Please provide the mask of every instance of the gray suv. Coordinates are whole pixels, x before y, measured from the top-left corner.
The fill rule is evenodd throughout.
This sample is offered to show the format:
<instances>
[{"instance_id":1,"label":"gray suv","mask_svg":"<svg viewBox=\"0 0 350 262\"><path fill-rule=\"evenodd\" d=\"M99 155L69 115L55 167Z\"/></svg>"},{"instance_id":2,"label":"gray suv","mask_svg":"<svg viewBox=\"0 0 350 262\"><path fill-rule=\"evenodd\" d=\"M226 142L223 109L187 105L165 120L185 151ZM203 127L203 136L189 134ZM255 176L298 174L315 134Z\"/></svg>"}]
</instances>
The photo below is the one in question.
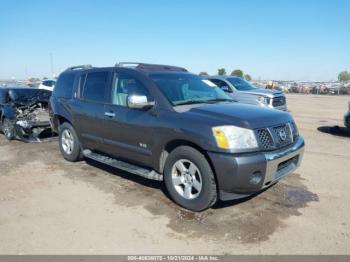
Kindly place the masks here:
<instances>
[{"instance_id":1,"label":"gray suv","mask_svg":"<svg viewBox=\"0 0 350 262\"><path fill-rule=\"evenodd\" d=\"M209 81L188 72L183 68L171 66L138 63L134 64L120 63L114 67L98 68L90 66L81 66L69 68L59 76L50 100L50 116L52 128L59 134L59 148L64 158L69 161L76 161L89 158L145 178L164 181L170 196L176 203L190 210L201 211L214 205L218 199L225 200L241 198L254 194L272 185L295 170L301 162L304 148L304 140L299 134L293 119L289 113L257 106L234 102L226 93Z\"/></svg>"},{"instance_id":2,"label":"gray suv","mask_svg":"<svg viewBox=\"0 0 350 262\"><path fill-rule=\"evenodd\" d=\"M247 81L241 78L232 76L212 76L207 78L224 91L231 97L237 101L242 103L253 104L281 110L287 111L286 97L283 92L276 90L265 89L259 88L253 85Z\"/></svg>"}]
</instances>

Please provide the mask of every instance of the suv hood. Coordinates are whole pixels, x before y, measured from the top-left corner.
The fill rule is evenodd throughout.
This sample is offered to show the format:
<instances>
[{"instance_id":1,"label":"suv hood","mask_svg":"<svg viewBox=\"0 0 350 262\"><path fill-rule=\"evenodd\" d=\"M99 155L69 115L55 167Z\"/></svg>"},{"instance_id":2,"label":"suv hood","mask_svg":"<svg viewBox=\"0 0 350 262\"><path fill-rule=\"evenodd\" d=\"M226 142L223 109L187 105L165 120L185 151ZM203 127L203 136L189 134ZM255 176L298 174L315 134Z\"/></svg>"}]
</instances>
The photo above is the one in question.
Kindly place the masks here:
<instances>
[{"instance_id":1,"label":"suv hood","mask_svg":"<svg viewBox=\"0 0 350 262\"><path fill-rule=\"evenodd\" d=\"M271 97L277 96L284 95L283 92L282 92L278 90L273 90L269 89L257 88L259 89L255 89L246 91L238 91L240 92L252 94L257 95L263 95Z\"/></svg>"},{"instance_id":2,"label":"suv hood","mask_svg":"<svg viewBox=\"0 0 350 262\"><path fill-rule=\"evenodd\" d=\"M260 106L236 103L218 103L216 104L200 104L181 106L175 108L177 112L187 114L195 119L199 117L201 120L208 121L210 125L233 125L241 127L253 129L274 126L286 123L292 121L292 118L289 113Z\"/></svg>"}]
</instances>

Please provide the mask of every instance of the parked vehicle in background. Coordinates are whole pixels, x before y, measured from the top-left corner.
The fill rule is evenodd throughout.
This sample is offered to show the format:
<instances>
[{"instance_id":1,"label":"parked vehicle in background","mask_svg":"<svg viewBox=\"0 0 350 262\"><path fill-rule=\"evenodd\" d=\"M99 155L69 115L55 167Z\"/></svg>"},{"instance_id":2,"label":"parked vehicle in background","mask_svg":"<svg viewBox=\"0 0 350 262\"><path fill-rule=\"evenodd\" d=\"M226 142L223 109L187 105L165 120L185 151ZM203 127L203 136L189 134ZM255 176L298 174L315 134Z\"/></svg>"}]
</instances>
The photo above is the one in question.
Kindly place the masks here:
<instances>
[{"instance_id":1,"label":"parked vehicle in background","mask_svg":"<svg viewBox=\"0 0 350 262\"><path fill-rule=\"evenodd\" d=\"M345 114L344 119L344 123L347 128L350 129L350 102L349 100L348 107L348 112Z\"/></svg>"},{"instance_id":2,"label":"parked vehicle in background","mask_svg":"<svg viewBox=\"0 0 350 262\"><path fill-rule=\"evenodd\" d=\"M149 179L163 180L172 199L181 206L194 211L201 211L214 205L218 199L225 200L241 198L254 194L272 185L282 178L290 174L299 166L303 155L304 143L290 114L285 112L234 102L230 96L208 80L187 72L184 68L171 66L136 63L120 63L116 67L96 68L89 66L81 66L69 68L60 75L50 101L51 106L50 117L53 129L59 133L59 147L64 158L69 161L77 161L86 157Z\"/></svg>"},{"instance_id":3,"label":"parked vehicle in background","mask_svg":"<svg viewBox=\"0 0 350 262\"><path fill-rule=\"evenodd\" d=\"M43 80L38 87L39 89L43 89L51 91L53 91L54 87L56 83L56 80L50 79L45 79L47 80Z\"/></svg>"},{"instance_id":4,"label":"parked vehicle in background","mask_svg":"<svg viewBox=\"0 0 350 262\"><path fill-rule=\"evenodd\" d=\"M219 87L235 100L239 102L244 103L258 105L281 110L287 111L286 97L282 91L266 89L259 88L255 86L247 81L241 78L232 76L212 76L206 78Z\"/></svg>"},{"instance_id":5,"label":"parked vehicle in background","mask_svg":"<svg viewBox=\"0 0 350 262\"><path fill-rule=\"evenodd\" d=\"M16 87L5 87L0 89L0 129L8 140L16 139L16 138L26 142L39 142L42 134L51 130L50 125L48 109L48 103L52 92L47 90L42 90L30 88Z\"/></svg>"}]
</instances>

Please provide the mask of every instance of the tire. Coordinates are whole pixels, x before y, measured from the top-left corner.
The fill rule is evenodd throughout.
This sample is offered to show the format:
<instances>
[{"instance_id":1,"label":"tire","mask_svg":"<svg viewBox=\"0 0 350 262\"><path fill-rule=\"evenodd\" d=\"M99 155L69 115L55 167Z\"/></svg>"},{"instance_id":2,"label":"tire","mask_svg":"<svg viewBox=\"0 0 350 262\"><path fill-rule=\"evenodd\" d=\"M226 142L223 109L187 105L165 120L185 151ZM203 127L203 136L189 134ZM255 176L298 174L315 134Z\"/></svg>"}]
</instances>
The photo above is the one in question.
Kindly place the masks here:
<instances>
[{"instance_id":1,"label":"tire","mask_svg":"<svg viewBox=\"0 0 350 262\"><path fill-rule=\"evenodd\" d=\"M185 208L194 211L202 211L209 208L215 204L217 200L217 189L214 174L205 156L197 150L188 146L180 146L171 152L166 161L164 169L164 178L166 187L171 197L176 203Z\"/></svg>"},{"instance_id":2,"label":"tire","mask_svg":"<svg viewBox=\"0 0 350 262\"><path fill-rule=\"evenodd\" d=\"M16 138L16 133L14 125L12 121L7 118L4 118L2 124L2 130L4 134L6 139L8 140L12 140Z\"/></svg>"},{"instance_id":3,"label":"tire","mask_svg":"<svg viewBox=\"0 0 350 262\"><path fill-rule=\"evenodd\" d=\"M68 122L64 122L63 124L59 126L59 147L62 155L67 161L74 162L79 161L83 159L82 152L79 140L74 129Z\"/></svg>"}]
</instances>

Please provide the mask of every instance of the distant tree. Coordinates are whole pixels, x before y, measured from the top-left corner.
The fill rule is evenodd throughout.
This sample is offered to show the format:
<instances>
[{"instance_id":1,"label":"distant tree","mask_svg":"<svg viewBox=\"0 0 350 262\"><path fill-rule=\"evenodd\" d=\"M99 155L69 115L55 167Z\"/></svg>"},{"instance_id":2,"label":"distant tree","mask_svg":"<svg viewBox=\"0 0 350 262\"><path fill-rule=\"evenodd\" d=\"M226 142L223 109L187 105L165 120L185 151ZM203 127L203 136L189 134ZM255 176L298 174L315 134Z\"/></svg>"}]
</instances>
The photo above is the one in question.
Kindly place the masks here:
<instances>
[{"instance_id":1,"label":"distant tree","mask_svg":"<svg viewBox=\"0 0 350 262\"><path fill-rule=\"evenodd\" d=\"M231 76L236 76L242 78L243 78L244 74L242 70L238 69L237 69L233 71L232 70Z\"/></svg>"},{"instance_id":2,"label":"distant tree","mask_svg":"<svg viewBox=\"0 0 350 262\"><path fill-rule=\"evenodd\" d=\"M218 75L226 75L226 71L225 68L222 68L218 69Z\"/></svg>"},{"instance_id":3,"label":"distant tree","mask_svg":"<svg viewBox=\"0 0 350 262\"><path fill-rule=\"evenodd\" d=\"M249 74L245 74L244 77L247 81L251 81L252 79L252 78Z\"/></svg>"},{"instance_id":4,"label":"distant tree","mask_svg":"<svg viewBox=\"0 0 350 262\"><path fill-rule=\"evenodd\" d=\"M202 76L208 76L208 73L206 72L200 72L199 75Z\"/></svg>"},{"instance_id":5,"label":"distant tree","mask_svg":"<svg viewBox=\"0 0 350 262\"><path fill-rule=\"evenodd\" d=\"M43 80L47 80L48 78L47 77L43 77Z\"/></svg>"},{"instance_id":6,"label":"distant tree","mask_svg":"<svg viewBox=\"0 0 350 262\"><path fill-rule=\"evenodd\" d=\"M350 81L350 73L347 71L343 71L339 73L338 78L339 81L342 82Z\"/></svg>"}]
</instances>

